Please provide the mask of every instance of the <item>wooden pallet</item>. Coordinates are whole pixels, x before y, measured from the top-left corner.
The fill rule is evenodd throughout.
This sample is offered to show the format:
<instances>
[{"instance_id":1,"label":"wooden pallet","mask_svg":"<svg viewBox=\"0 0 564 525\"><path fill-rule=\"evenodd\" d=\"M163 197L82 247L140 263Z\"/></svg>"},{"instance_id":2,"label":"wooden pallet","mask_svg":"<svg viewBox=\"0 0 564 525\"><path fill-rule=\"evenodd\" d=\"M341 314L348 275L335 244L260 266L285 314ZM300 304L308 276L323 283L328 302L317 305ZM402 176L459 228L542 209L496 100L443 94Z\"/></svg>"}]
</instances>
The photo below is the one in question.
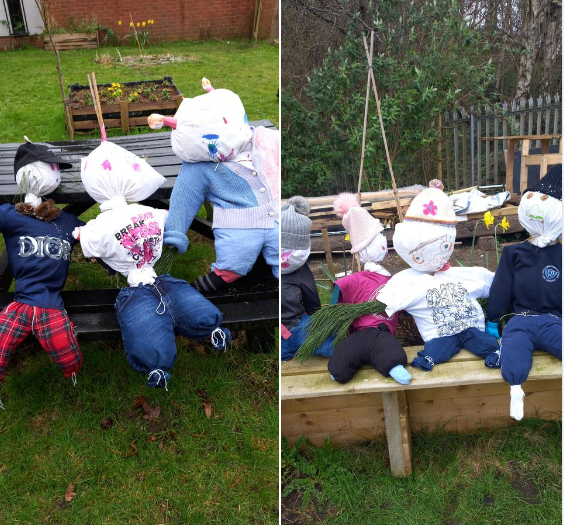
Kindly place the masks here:
<instances>
[{"instance_id":1,"label":"wooden pallet","mask_svg":"<svg viewBox=\"0 0 564 525\"><path fill-rule=\"evenodd\" d=\"M89 48L98 48L97 32L92 33L79 33L57 34L52 35L53 44L58 51L78 49ZM48 35L44 37L44 46L47 51L53 51L53 45L51 45L51 41Z\"/></svg>"}]
</instances>

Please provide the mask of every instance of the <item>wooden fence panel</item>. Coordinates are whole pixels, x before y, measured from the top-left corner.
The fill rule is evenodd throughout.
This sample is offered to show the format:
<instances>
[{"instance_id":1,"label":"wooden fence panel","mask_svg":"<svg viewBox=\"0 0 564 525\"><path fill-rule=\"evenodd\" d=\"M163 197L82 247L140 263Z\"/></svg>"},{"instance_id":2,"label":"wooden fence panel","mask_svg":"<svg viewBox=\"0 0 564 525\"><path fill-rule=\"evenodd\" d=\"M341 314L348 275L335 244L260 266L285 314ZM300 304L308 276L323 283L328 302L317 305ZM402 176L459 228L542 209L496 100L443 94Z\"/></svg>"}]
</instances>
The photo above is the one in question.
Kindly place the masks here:
<instances>
[{"instance_id":1,"label":"wooden fence panel","mask_svg":"<svg viewBox=\"0 0 564 525\"><path fill-rule=\"evenodd\" d=\"M470 186L500 184L505 180L505 151L507 147L507 141L483 141L487 137L494 136L557 134L562 132L561 116L562 108L560 94L553 96L541 97L503 103L500 108L484 107L477 108L471 107L469 112L464 108L445 113L443 125L446 130L443 137L443 148L445 152L443 163L443 175L446 189L451 191ZM555 138L551 144L559 144ZM540 147L539 140L536 146Z\"/></svg>"}]
</instances>

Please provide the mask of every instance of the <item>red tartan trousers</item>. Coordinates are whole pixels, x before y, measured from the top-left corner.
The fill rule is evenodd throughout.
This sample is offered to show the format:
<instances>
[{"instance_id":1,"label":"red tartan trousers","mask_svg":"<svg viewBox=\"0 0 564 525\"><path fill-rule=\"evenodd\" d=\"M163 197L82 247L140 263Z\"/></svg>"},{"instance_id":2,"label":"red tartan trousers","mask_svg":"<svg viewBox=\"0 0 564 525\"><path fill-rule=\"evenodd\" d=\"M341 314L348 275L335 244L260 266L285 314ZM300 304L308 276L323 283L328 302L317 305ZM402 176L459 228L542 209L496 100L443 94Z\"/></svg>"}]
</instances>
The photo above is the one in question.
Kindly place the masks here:
<instances>
[{"instance_id":1,"label":"red tartan trousers","mask_svg":"<svg viewBox=\"0 0 564 525\"><path fill-rule=\"evenodd\" d=\"M62 371L66 377L70 377L80 369L83 359L74 330L67 313L64 309L48 309L12 301L0 314L0 385L3 381L12 352L32 331L38 341L54 362Z\"/></svg>"}]
</instances>

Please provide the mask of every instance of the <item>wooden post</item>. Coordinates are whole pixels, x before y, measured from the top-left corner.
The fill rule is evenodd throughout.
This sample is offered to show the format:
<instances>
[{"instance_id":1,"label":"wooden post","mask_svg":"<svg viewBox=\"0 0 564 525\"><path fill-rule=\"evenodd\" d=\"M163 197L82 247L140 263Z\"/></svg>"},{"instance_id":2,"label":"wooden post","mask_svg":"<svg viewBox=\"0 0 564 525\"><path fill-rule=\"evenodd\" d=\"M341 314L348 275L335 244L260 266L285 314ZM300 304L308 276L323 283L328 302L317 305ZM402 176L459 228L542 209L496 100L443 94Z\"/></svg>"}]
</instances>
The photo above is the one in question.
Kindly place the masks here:
<instances>
[{"instance_id":1,"label":"wooden post","mask_svg":"<svg viewBox=\"0 0 564 525\"><path fill-rule=\"evenodd\" d=\"M396 201L396 205L400 222L403 222L403 213L399 201L398 193L388 148L383 121L379 99L373 71L371 68L369 71L371 78L372 87L374 92L382 135L384 146L392 183L394 196ZM365 35L363 33L363 39L366 56L370 61L370 55ZM373 30L371 36L373 39Z\"/></svg>"},{"instance_id":2,"label":"wooden post","mask_svg":"<svg viewBox=\"0 0 564 525\"><path fill-rule=\"evenodd\" d=\"M328 269L332 276L335 277L335 272L332 255L331 247L327 228L322 228L322 235L324 248Z\"/></svg>"},{"instance_id":3,"label":"wooden post","mask_svg":"<svg viewBox=\"0 0 564 525\"><path fill-rule=\"evenodd\" d=\"M121 128L124 135L128 133L129 129L129 103L127 99L120 102L121 120Z\"/></svg>"},{"instance_id":4,"label":"wooden post","mask_svg":"<svg viewBox=\"0 0 564 525\"><path fill-rule=\"evenodd\" d=\"M260 20L260 14L262 7L262 0L257 0L256 2L255 9L255 13L253 27L253 34L252 36L255 41L258 39L259 26Z\"/></svg>"},{"instance_id":5,"label":"wooden post","mask_svg":"<svg viewBox=\"0 0 564 525\"><path fill-rule=\"evenodd\" d=\"M382 392L387 439L390 461L391 472L394 477L407 477L412 474L411 447L411 432L407 400L405 391Z\"/></svg>"},{"instance_id":6,"label":"wooden post","mask_svg":"<svg viewBox=\"0 0 564 525\"><path fill-rule=\"evenodd\" d=\"M509 193L514 193L513 186L514 159L515 145L515 141L512 139L507 139L507 149L503 151L505 155L506 175L505 190L511 192Z\"/></svg>"},{"instance_id":7,"label":"wooden post","mask_svg":"<svg viewBox=\"0 0 564 525\"><path fill-rule=\"evenodd\" d=\"M276 0L271 24L270 40L270 44L273 45L275 44L278 45L279 33L279 0Z\"/></svg>"},{"instance_id":8,"label":"wooden post","mask_svg":"<svg viewBox=\"0 0 564 525\"><path fill-rule=\"evenodd\" d=\"M528 180L528 173L527 156L529 155L530 141L529 139L522 139L521 156L521 160L520 183L520 195L526 189Z\"/></svg>"}]
</instances>

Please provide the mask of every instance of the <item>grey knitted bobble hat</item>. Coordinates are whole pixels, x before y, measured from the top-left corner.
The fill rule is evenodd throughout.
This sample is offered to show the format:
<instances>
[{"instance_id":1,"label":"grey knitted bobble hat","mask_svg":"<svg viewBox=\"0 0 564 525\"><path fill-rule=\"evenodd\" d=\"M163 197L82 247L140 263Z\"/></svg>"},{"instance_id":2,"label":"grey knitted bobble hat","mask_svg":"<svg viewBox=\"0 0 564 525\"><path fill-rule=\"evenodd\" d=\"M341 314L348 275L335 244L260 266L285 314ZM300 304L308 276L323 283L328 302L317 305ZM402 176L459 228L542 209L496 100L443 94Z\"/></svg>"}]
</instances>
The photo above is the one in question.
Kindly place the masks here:
<instances>
[{"instance_id":1,"label":"grey knitted bobble hat","mask_svg":"<svg viewBox=\"0 0 564 525\"><path fill-rule=\"evenodd\" d=\"M310 206L307 200L301 196L294 196L288 200L288 203L281 208L281 247L285 249L304 250L310 249L311 244L310 233L312 221L308 217L310 210Z\"/></svg>"}]
</instances>

